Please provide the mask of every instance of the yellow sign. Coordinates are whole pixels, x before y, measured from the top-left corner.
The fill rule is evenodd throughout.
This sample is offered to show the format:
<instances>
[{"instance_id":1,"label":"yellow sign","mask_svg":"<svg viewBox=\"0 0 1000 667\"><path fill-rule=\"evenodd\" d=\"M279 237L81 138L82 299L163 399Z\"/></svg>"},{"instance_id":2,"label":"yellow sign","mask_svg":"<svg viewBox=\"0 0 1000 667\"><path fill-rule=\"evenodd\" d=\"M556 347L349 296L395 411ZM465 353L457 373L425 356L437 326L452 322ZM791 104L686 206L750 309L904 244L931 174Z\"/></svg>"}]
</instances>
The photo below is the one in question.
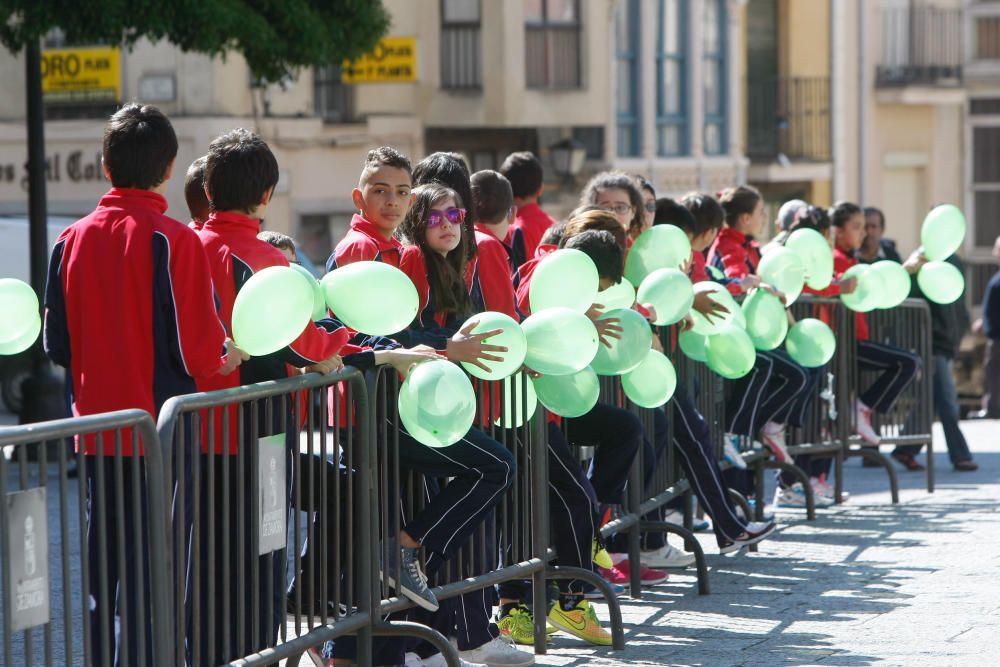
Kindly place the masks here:
<instances>
[{"instance_id":1,"label":"yellow sign","mask_svg":"<svg viewBox=\"0 0 1000 667\"><path fill-rule=\"evenodd\" d=\"M374 50L355 61L345 61L342 66L342 82L346 84L411 82L416 80L416 37L388 37L381 40Z\"/></svg>"},{"instance_id":2,"label":"yellow sign","mask_svg":"<svg viewBox=\"0 0 1000 667\"><path fill-rule=\"evenodd\" d=\"M120 50L116 48L102 47L85 48L45 49L42 55L42 90L46 102L117 102L121 100Z\"/></svg>"}]
</instances>

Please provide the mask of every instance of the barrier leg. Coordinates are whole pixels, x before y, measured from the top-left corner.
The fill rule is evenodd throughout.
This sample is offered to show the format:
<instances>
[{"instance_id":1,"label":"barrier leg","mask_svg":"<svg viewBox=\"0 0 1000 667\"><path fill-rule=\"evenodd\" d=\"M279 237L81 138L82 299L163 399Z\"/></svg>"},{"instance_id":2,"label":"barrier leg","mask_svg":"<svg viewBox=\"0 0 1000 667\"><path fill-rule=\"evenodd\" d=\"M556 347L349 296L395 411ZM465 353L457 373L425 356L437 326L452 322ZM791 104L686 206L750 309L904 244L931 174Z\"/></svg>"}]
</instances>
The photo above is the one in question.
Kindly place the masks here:
<instances>
[{"instance_id":1,"label":"barrier leg","mask_svg":"<svg viewBox=\"0 0 1000 667\"><path fill-rule=\"evenodd\" d=\"M792 475L802 484L806 502L807 519L811 521L816 519L815 508L815 496L808 473L791 463L770 460L763 462L764 468L780 470L788 473Z\"/></svg>"},{"instance_id":2,"label":"barrier leg","mask_svg":"<svg viewBox=\"0 0 1000 667\"><path fill-rule=\"evenodd\" d=\"M619 603L610 584L596 573L582 568L555 566L550 566L544 574L546 579L577 579L587 581L593 585L600 591L609 607L609 619L613 639L612 648L617 651L625 649L623 622Z\"/></svg>"},{"instance_id":3,"label":"barrier leg","mask_svg":"<svg viewBox=\"0 0 1000 667\"><path fill-rule=\"evenodd\" d=\"M748 519L753 514L748 500L739 492L734 489L730 488L727 490L730 498L735 505L739 506L743 513L743 516Z\"/></svg>"},{"instance_id":4,"label":"barrier leg","mask_svg":"<svg viewBox=\"0 0 1000 667\"><path fill-rule=\"evenodd\" d=\"M457 648L453 645L440 633L422 624L406 621L380 621L372 626L372 636L409 636L423 640L431 644L440 651L449 667L460 667L460 660Z\"/></svg>"},{"instance_id":5,"label":"barrier leg","mask_svg":"<svg viewBox=\"0 0 1000 667\"><path fill-rule=\"evenodd\" d=\"M668 522L641 522L641 528L645 531L659 531L676 534L684 538L686 545L690 544L691 548L685 549L694 553L696 560L696 567L698 583L698 589L700 596L709 594L708 574L704 551L702 547L691 531L684 528Z\"/></svg>"},{"instance_id":6,"label":"barrier leg","mask_svg":"<svg viewBox=\"0 0 1000 667\"><path fill-rule=\"evenodd\" d=\"M848 457L861 457L878 465L884 468L889 478L891 498L892 504L899 504L899 498L898 481L896 472L888 458L884 456L874 448L861 447L857 449L851 449L847 454Z\"/></svg>"}]
</instances>

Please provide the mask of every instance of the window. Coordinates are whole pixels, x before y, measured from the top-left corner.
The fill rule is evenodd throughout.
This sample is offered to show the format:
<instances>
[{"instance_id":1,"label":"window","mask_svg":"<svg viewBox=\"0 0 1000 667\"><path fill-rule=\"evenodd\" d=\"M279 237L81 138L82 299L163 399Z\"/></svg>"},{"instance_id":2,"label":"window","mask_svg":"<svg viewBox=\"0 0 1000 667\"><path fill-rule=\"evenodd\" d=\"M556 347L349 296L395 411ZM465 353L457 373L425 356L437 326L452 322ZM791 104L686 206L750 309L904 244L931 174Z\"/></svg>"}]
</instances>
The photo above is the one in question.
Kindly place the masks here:
<instances>
[{"instance_id":1,"label":"window","mask_svg":"<svg viewBox=\"0 0 1000 667\"><path fill-rule=\"evenodd\" d=\"M580 24L578 0L525 0L526 84L528 88L579 88L582 84L580 60Z\"/></svg>"},{"instance_id":2,"label":"window","mask_svg":"<svg viewBox=\"0 0 1000 667\"><path fill-rule=\"evenodd\" d=\"M441 33L441 87L447 89L480 89L482 85L481 40L481 13L480 0L442 0L441 7L442 22Z\"/></svg>"},{"instance_id":3,"label":"window","mask_svg":"<svg viewBox=\"0 0 1000 667\"><path fill-rule=\"evenodd\" d=\"M726 0L707 0L703 6L703 104L704 116L703 133L704 152L708 155L717 155L725 153L727 149L727 102L726 98L727 82L726 54L725 43L727 19L726 14Z\"/></svg>"},{"instance_id":4,"label":"window","mask_svg":"<svg viewBox=\"0 0 1000 667\"><path fill-rule=\"evenodd\" d=\"M657 28L656 72L657 106L656 126L657 130L657 155L667 157L688 154L688 116L687 101L688 97L686 69L687 59L687 20L688 0L660 0L658 9Z\"/></svg>"},{"instance_id":5,"label":"window","mask_svg":"<svg viewBox=\"0 0 1000 667\"><path fill-rule=\"evenodd\" d=\"M639 0L627 0L617 5L615 20L616 81L617 152L619 157L638 157L641 153L641 119L639 89L640 72L639 65L640 42L639 23Z\"/></svg>"},{"instance_id":6,"label":"window","mask_svg":"<svg viewBox=\"0 0 1000 667\"><path fill-rule=\"evenodd\" d=\"M972 184L974 207L975 246L988 248L992 246L996 237L1000 235L1000 162L995 158L1000 152L1000 125L993 126L975 126L972 131L972 147L973 151Z\"/></svg>"},{"instance_id":7,"label":"window","mask_svg":"<svg viewBox=\"0 0 1000 667\"><path fill-rule=\"evenodd\" d=\"M1000 17L990 16L975 19L975 58L979 60L993 60L1000 59Z\"/></svg>"},{"instance_id":8,"label":"window","mask_svg":"<svg viewBox=\"0 0 1000 667\"><path fill-rule=\"evenodd\" d=\"M316 115L328 122L339 123L351 122L355 120L354 103L354 90L342 82L340 66L329 66L327 67L317 67L314 71L314 105Z\"/></svg>"}]
</instances>

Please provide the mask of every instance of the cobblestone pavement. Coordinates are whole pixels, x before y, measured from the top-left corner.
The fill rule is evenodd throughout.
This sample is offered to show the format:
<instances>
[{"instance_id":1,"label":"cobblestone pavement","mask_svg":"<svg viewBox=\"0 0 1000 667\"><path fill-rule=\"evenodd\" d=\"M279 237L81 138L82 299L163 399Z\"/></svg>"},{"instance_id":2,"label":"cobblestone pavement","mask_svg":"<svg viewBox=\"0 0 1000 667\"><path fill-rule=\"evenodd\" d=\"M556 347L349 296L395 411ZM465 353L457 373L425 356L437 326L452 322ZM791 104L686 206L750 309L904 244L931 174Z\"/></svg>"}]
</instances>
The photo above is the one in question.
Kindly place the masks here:
<instances>
[{"instance_id":1,"label":"cobblestone pavement","mask_svg":"<svg viewBox=\"0 0 1000 667\"><path fill-rule=\"evenodd\" d=\"M548 655L537 657L540 665L1000 665L1000 628L1000 422L963 422L963 427L980 468L976 473L956 473L950 467L939 428L936 433L937 490L928 495L924 473L899 471L901 504L891 505L884 470L862 467L858 458L847 461L844 479L851 497L843 507L819 510L816 522L805 521L804 510L778 510L780 530L756 552L731 557L719 556L710 535L699 535L709 555L711 595L698 596L693 575L671 575L669 581L644 593L643 600L622 599L628 648L620 653L589 647L566 635L556 635ZM598 605L599 616L607 618L606 607Z\"/></svg>"}]
</instances>

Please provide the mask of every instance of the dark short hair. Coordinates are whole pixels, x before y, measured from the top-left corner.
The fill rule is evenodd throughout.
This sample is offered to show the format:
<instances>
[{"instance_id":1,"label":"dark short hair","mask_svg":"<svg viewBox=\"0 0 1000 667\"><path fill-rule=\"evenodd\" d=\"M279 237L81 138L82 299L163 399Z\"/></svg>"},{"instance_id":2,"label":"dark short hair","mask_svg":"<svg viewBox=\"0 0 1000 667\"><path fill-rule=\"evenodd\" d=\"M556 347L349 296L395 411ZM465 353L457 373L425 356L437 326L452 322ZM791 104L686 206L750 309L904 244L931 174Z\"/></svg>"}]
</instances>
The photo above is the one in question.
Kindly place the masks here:
<instances>
[{"instance_id":1,"label":"dark short hair","mask_svg":"<svg viewBox=\"0 0 1000 667\"><path fill-rule=\"evenodd\" d=\"M409 160L405 155L393 148L388 146L382 146L371 150L367 153L361 175L359 179L359 184L364 185L367 180L375 171L384 166L396 168L403 170L410 176L412 183L413 171Z\"/></svg>"},{"instance_id":2,"label":"dark short hair","mask_svg":"<svg viewBox=\"0 0 1000 667\"><path fill-rule=\"evenodd\" d=\"M789 231L793 231L799 229L813 229L822 233L824 231L829 229L831 225L830 217L824 208L808 205L797 210L793 221L789 227Z\"/></svg>"},{"instance_id":3,"label":"dark short hair","mask_svg":"<svg viewBox=\"0 0 1000 667\"><path fill-rule=\"evenodd\" d=\"M725 211L715 198L708 194L694 192L684 195L679 202L687 208L694 218L696 229L702 230L697 235L709 229L721 229L725 216Z\"/></svg>"},{"instance_id":4,"label":"dark short hair","mask_svg":"<svg viewBox=\"0 0 1000 667\"><path fill-rule=\"evenodd\" d=\"M839 228L844 226L849 219L858 214L864 213L860 206L850 202L842 201L836 203L829 211L830 220L832 225Z\"/></svg>"},{"instance_id":5,"label":"dark short hair","mask_svg":"<svg viewBox=\"0 0 1000 667\"><path fill-rule=\"evenodd\" d=\"M509 154L503 162L499 170L510 182L514 197L523 198L535 195L542 186L544 178L543 168L539 159L530 151L522 151Z\"/></svg>"},{"instance_id":6,"label":"dark short hair","mask_svg":"<svg viewBox=\"0 0 1000 667\"><path fill-rule=\"evenodd\" d=\"M540 245L559 245L562 239L566 226L566 222L557 222L550 226L543 234L540 240Z\"/></svg>"},{"instance_id":7,"label":"dark short hair","mask_svg":"<svg viewBox=\"0 0 1000 667\"><path fill-rule=\"evenodd\" d=\"M244 128L237 128L216 138L209 146L204 179L210 199L212 211L251 211L261 202L265 194L277 184L279 176L277 161L267 144L256 133Z\"/></svg>"},{"instance_id":8,"label":"dark short hair","mask_svg":"<svg viewBox=\"0 0 1000 667\"><path fill-rule=\"evenodd\" d=\"M582 251L589 256L596 266L600 277L609 279L616 283L620 282L624 272L624 252L622 247L610 232L602 230L588 230L565 240L563 247Z\"/></svg>"},{"instance_id":9,"label":"dark short hair","mask_svg":"<svg viewBox=\"0 0 1000 667\"><path fill-rule=\"evenodd\" d=\"M184 187L184 195L192 219L202 221L206 220L210 212L209 201L204 189L204 175L207 156L201 156L193 161L186 172Z\"/></svg>"},{"instance_id":10,"label":"dark short hair","mask_svg":"<svg viewBox=\"0 0 1000 667\"><path fill-rule=\"evenodd\" d=\"M487 224L495 224L504 221L508 216L513 204L513 195L511 186L508 180L500 173L492 170L484 170L474 173L471 178L472 198L472 207L475 211L475 217Z\"/></svg>"},{"instance_id":11,"label":"dark short hair","mask_svg":"<svg viewBox=\"0 0 1000 667\"><path fill-rule=\"evenodd\" d=\"M641 191L648 191L655 199L656 195L655 190L649 180L641 175L634 173L630 175L635 183L636 187Z\"/></svg>"},{"instance_id":12,"label":"dark short hair","mask_svg":"<svg viewBox=\"0 0 1000 667\"><path fill-rule=\"evenodd\" d=\"M288 235L272 230L265 230L258 233L257 238L280 250L287 250L296 253L295 241Z\"/></svg>"},{"instance_id":13,"label":"dark short hair","mask_svg":"<svg viewBox=\"0 0 1000 667\"><path fill-rule=\"evenodd\" d=\"M115 187L143 189L151 189L164 182L168 169L175 158L178 150L178 141L172 125L165 115L154 106L130 103L123 106L110 117L104 129L102 153L103 160Z\"/></svg>"},{"instance_id":14,"label":"dark short hair","mask_svg":"<svg viewBox=\"0 0 1000 667\"><path fill-rule=\"evenodd\" d=\"M871 215L878 216L880 226L884 231L886 222L884 214L882 210L876 207L864 207L864 214L866 218Z\"/></svg>"},{"instance_id":15,"label":"dark short hair","mask_svg":"<svg viewBox=\"0 0 1000 667\"><path fill-rule=\"evenodd\" d=\"M755 188L746 184L727 188L718 193L718 201L725 213L726 224L732 226L738 222L740 216L752 214L762 198L761 193Z\"/></svg>"},{"instance_id":16,"label":"dark short hair","mask_svg":"<svg viewBox=\"0 0 1000 667\"><path fill-rule=\"evenodd\" d=\"M656 200L656 207L653 225L671 224L676 226L696 237L708 230L698 226L695 218L688 208L671 198L664 197Z\"/></svg>"}]
</instances>

